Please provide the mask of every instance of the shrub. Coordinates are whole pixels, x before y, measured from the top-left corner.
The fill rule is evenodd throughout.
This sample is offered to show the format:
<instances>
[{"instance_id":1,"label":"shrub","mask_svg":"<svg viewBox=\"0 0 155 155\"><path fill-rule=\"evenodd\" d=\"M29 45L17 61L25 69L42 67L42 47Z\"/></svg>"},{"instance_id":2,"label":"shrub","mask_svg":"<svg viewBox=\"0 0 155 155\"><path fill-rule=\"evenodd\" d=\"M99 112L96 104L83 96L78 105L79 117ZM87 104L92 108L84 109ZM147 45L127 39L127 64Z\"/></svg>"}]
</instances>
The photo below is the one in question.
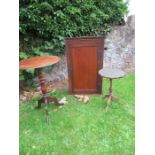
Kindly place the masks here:
<instances>
[{"instance_id":1,"label":"shrub","mask_svg":"<svg viewBox=\"0 0 155 155\"><path fill-rule=\"evenodd\" d=\"M21 59L36 55L40 55L44 53L50 54L54 54L58 55L64 53L64 37L91 36L97 36L105 34L111 30L111 25L120 23L123 19L127 12L127 3L122 0L62 0L48 0L44 1L38 0L20 0L19 18L20 20L19 30L20 34L20 51L23 51L20 54L20 59Z\"/></svg>"}]
</instances>

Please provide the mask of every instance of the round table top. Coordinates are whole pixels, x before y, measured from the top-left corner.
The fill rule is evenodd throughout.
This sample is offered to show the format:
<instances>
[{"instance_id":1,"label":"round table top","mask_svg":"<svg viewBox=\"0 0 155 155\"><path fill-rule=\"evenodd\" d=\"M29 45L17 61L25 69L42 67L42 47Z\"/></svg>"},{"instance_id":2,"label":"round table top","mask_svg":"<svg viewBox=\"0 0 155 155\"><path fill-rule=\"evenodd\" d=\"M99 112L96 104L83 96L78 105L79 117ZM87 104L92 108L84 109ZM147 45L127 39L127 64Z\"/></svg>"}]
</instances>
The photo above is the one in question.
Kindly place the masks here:
<instances>
[{"instance_id":1,"label":"round table top","mask_svg":"<svg viewBox=\"0 0 155 155\"><path fill-rule=\"evenodd\" d=\"M104 69L99 70L99 75L106 78L114 79L121 78L127 74L123 71L119 69L109 68L102 68Z\"/></svg>"},{"instance_id":2,"label":"round table top","mask_svg":"<svg viewBox=\"0 0 155 155\"><path fill-rule=\"evenodd\" d=\"M38 68L42 68L56 63L61 59L57 56L36 56L34 57L33 57L26 59L21 60L19 64L19 67L21 70L26 69L35 68L33 69Z\"/></svg>"}]
</instances>

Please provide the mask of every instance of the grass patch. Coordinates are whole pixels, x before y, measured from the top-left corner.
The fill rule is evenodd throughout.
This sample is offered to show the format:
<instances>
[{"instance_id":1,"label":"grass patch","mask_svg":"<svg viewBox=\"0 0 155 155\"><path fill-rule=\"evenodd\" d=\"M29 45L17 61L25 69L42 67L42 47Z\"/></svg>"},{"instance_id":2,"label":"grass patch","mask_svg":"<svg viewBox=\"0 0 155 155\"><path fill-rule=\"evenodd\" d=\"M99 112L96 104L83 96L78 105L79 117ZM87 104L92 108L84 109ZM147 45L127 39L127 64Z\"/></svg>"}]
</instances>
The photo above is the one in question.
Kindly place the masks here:
<instances>
[{"instance_id":1,"label":"grass patch","mask_svg":"<svg viewBox=\"0 0 155 155\"><path fill-rule=\"evenodd\" d=\"M113 80L113 89L114 95L118 96L121 100L122 104L119 104L113 101L108 112L104 111L106 104L106 100L103 100L101 95L92 95L90 98L90 104L84 104L79 102L72 96L68 95L68 91L58 91L49 95L54 95L59 99L66 95L68 102L64 107L60 108L55 112L51 111L57 107L51 103L49 106L50 123L48 126L45 121L45 114L43 106L40 110L34 110L35 102L37 98L25 103L20 104L20 155L134 155L135 150L134 146L135 130L135 113L134 109L135 85L134 83L135 77L134 73L130 73L129 75L121 79ZM104 94L108 93L109 87L109 80L103 80L103 92Z\"/></svg>"}]
</instances>

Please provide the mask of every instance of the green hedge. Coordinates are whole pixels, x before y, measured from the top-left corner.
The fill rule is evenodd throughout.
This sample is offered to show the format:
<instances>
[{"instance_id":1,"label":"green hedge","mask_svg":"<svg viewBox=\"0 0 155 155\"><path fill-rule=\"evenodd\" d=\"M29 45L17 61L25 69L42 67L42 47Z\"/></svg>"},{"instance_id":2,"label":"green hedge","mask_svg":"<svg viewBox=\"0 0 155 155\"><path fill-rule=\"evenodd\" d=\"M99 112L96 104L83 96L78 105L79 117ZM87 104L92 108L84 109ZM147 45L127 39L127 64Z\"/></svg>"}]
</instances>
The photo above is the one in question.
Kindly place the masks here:
<instances>
[{"instance_id":1,"label":"green hedge","mask_svg":"<svg viewBox=\"0 0 155 155\"><path fill-rule=\"evenodd\" d=\"M103 35L111 30L111 24L117 24L121 23L123 19L127 12L127 4L122 0L48 0L44 1L40 0L20 0L19 18L20 20L19 30L20 34L20 59L27 58L35 55L54 54L58 55L64 53L64 37L90 36L94 36Z\"/></svg>"},{"instance_id":2,"label":"green hedge","mask_svg":"<svg viewBox=\"0 0 155 155\"><path fill-rule=\"evenodd\" d=\"M45 50L48 49L56 53L61 53L65 50L61 50L64 46L64 37L84 36L89 35L97 36L98 35L102 35L107 32L110 31L110 27L112 24L116 24L121 22L124 16L127 12L127 3L124 3L123 0L47 0L44 2L37 0L20 0L20 9L19 13L20 23L19 29L20 33L20 40L22 44L26 44L27 46L21 49L27 50L26 49L30 50L32 47L36 47L45 46ZM35 44L30 45L33 41Z\"/></svg>"}]
</instances>

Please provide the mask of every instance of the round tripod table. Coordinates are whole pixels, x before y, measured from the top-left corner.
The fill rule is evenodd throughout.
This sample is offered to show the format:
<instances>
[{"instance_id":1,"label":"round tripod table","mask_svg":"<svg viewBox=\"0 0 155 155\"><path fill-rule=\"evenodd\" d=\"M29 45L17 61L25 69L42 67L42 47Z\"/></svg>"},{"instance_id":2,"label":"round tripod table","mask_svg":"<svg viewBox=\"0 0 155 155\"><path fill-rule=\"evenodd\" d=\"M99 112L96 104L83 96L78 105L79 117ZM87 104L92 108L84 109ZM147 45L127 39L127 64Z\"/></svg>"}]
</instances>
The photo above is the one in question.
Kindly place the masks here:
<instances>
[{"instance_id":1,"label":"round tripod table","mask_svg":"<svg viewBox=\"0 0 155 155\"><path fill-rule=\"evenodd\" d=\"M19 69L23 70L26 69L35 69L35 70L37 73L40 83L42 93L43 97L38 101L37 109L41 108L41 104L44 103L45 105L45 110L47 117L48 115L48 105L50 102L54 102L57 106L64 105L60 103L59 103L56 97L49 97L47 94L47 89L45 77L44 75L41 71L42 68L48 66L52 65L56 63L60 60L60 58L56 56L35 56L37 57L33 57L26 59L21 60L19 64Z\"/></svg>"},{"instance_id":2,"label":"round tripod table","mask_svg":"<svg viewBox=\"0 0 155 155\"><path fill-rule=\"evenodd\" d=\"M113 95L112 86L112 80L115 79L121 78L125 76L126 74L125 72L119 69L109 68L104 68L100 70L99 71L99 75L104 78L106 78L110 80L110 83L109 94L104 96L104 98L108 98L106 109L107 112L108 110L108 108L112 100L119 101L119 98Z\"/></svg>"}]
</instances>

